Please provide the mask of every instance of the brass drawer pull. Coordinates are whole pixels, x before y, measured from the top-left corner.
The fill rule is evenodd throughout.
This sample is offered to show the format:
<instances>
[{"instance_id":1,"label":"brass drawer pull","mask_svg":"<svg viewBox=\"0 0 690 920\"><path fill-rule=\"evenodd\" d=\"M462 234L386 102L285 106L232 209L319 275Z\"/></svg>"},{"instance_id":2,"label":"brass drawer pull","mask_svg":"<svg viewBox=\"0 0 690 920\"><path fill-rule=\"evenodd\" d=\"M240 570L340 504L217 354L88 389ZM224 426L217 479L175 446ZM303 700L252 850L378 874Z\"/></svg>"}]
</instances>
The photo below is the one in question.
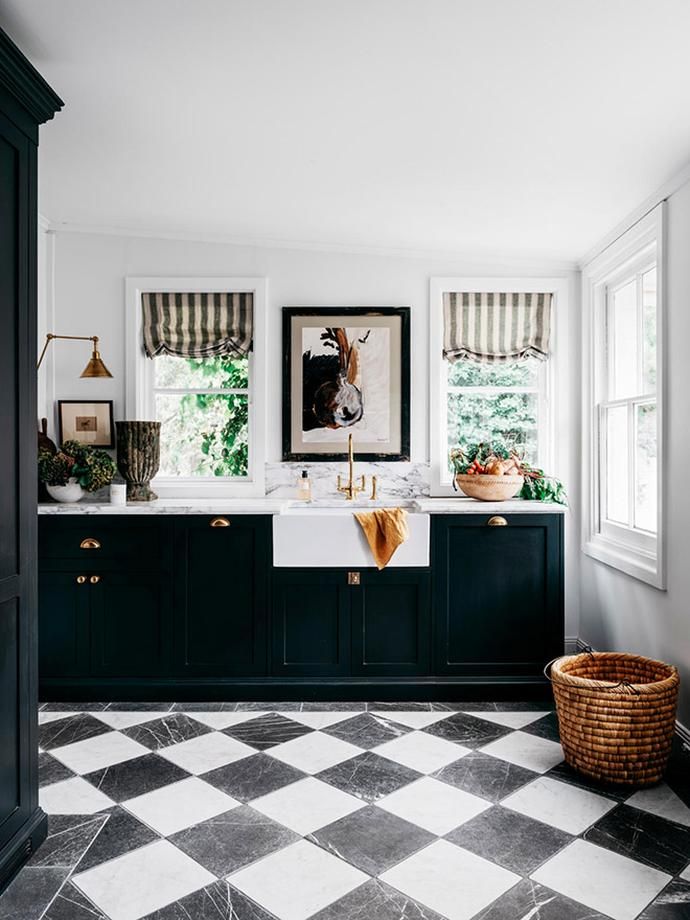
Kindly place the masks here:
<instances>
[{"instance_id":1,"label":"brass drawer pull","mask_svg":"<svg viewBox=\"0 0 690 920\"><path fill-rule=\"evenodd\" d=\"M83 584L87 581L87 577L83 575L76 576L76 580L77 584L81 585Z\"/></svg>"},{"instance_id":2,"label":"brass drawer pull","mask_svg":"<svg viewBox=\"0 0 690 920\"><path fill-rule=\"evenodd\" d=\"M101 580L101 576L97 575L92 575L89 580L92 585L98 584Z\"/></svg>"},{"instance_id":3,"label":"brass drawer pull","mask_svg":"<svg viewBox=\"0 0 690 920\"><path fill-rule=\"evenodd\" d=\"M101 549L101 543L95 538L88 537L81 541L80 548L86 550Z\"/></svg>"},{"instance_id":4,"label":"brass drawer pull","mask_svg":"<svg viewBox=\"0 0 690 920\"><path fill-rule=\"evenodd\" d=\"M230 522L227 518L223 517L214 517L210 522L210 526L214 528L225 527L230 527Z\"/></svg>"},{"instance_id":5,"label":"brass drawer pull","mask_svg":"<svg viewBox=\"0 0 690 920\"><path fill-rule=\"evenodd\" d=\"M496 515L490 518L487 523L488 526L507 526L508 523L505 517Z\"/></svg>"},{"instance_id":6,"label":"brass drawer pull","mask_svg":"<svg viewBox=\"0 0 690 920\"><path fill-rule=\"evenodd\" d=\"M357 586L361 585L361 576L359 571L348 571L347 581L348 585Z\"/></svg>"}]
</instances>

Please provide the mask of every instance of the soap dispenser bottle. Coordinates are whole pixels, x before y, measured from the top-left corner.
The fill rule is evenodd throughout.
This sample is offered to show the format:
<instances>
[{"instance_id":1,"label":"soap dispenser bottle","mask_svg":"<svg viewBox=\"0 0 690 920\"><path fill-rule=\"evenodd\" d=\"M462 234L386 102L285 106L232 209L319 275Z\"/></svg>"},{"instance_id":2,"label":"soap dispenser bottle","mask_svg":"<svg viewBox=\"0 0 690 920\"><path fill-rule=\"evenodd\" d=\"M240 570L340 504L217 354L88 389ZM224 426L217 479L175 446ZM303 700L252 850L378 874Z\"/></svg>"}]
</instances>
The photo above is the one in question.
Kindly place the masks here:
<instances>
[{"instance_id":1,"label":"soap dispenser bottle","mask_svg":"<svg viewBox=\"0 0 690 920\"><path fill-rule=\"evenodd\" d=\"M298 500L311 501L311 484L307 469L301 471L302 472L298 482Z\"/></svg>"}]
</instances>

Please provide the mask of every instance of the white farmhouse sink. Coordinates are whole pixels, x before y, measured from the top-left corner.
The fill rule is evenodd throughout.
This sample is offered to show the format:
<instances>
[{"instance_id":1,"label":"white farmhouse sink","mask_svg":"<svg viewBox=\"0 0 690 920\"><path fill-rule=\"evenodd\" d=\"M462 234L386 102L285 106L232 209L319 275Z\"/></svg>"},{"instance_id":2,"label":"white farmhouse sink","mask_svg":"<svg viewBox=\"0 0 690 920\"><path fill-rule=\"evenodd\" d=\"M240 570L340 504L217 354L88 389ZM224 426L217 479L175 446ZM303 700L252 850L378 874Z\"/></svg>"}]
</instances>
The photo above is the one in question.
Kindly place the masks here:
<instances>
[{"instance_id":1,"label":"white farmhouse sink","mask_svg":"<svg viewBox=\"0 0 690 920\"><path fill-rule=\"evenodd\" d=\"M367 506L339 507L296 505L286 507L280 514L273 516L273 539L274 567L336 567L363 568L375 565L369 546L353 512L373 506L370 502ZM429 565L429 548L430 516L424 513L408 513L409 537L396 551L389 563L389 567L416 567ZM390 503L380 503L379 507L391 507Z\"/></svg>"}]
</instances>

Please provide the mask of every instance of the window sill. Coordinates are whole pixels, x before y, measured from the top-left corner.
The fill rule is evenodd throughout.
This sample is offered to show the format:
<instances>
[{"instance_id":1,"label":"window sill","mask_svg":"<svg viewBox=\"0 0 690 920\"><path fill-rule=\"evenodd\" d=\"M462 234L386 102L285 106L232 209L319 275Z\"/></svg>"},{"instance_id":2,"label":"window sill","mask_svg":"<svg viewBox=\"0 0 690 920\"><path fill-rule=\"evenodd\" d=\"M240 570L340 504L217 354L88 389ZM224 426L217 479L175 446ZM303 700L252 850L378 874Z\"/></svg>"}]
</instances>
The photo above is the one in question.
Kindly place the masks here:
<instances>
[{"instance_id":1,"label":"window sill","mask_svg":"<svg viewBox=\"0 0 690 920\"><path fill-rule=\"evenodd\" d=\"M666 590L665 575L658 556L654 556L604 539L599 535L595 535L583 544L583 552L592 558L660 590Z\"/></svg>"}]
</instances>

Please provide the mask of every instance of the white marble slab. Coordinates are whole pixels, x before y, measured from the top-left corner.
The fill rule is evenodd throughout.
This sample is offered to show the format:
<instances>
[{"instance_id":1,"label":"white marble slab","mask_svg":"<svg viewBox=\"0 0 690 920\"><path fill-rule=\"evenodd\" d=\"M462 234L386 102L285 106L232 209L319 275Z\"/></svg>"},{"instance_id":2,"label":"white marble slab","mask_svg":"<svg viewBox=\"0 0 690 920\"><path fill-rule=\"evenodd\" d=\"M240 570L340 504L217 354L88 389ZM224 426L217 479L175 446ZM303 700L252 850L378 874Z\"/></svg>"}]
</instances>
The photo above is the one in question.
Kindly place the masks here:
<instances>
[{"instance_id":1,"label":"white marble slab","mask_svg":"<svg viewBox=\"0 0 690 920\"><path fill-rule=\"evenodd\" d=\"M160 499L150 502L129 502L124 506L114 505L108 502L50 503L39 503L38 514L57 515L177 515L198 514L202 515L229 514L237 515L246 514L277 514L284 508L286 501L261 497L254 499Z\"/></svg>"},{"instance_id":2,"label":"white marble slab","mask_svg":"<svg viewBox=\"0 0 690 920\"><path fill-rule=\"evenodd\" d=\"M564 514L569 510L566 506L554 503L513 499L501 502L485 502L465 496L432 498L422 497L415 500L414 505L418 511L434 514L500 514L529 513L542 514L549 513Z\"/></svg>"}]
</instances>

